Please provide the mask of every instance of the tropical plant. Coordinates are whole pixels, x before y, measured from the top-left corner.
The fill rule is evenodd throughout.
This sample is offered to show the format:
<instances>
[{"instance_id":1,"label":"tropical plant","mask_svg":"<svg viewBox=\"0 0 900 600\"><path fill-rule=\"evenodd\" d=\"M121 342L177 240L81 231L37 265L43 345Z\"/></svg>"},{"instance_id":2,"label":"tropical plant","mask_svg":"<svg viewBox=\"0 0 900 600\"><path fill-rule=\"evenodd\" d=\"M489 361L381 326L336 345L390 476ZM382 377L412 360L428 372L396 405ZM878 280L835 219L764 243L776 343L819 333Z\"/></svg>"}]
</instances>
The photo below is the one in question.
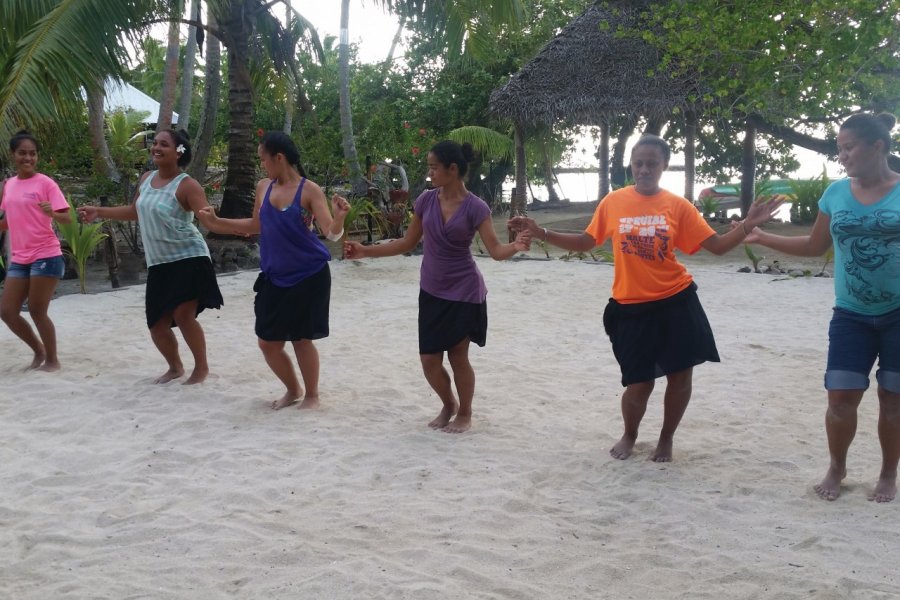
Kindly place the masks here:
<instances>
[{"instance_id":1,"label":"tropical plant","mask_svg":"<svg viewBox=\"0 0 900 600\"><path fill-rule=\"evenodd\" d=\"M702 215L707 218L713 218L720 210L721 205L718 199L712 196L705 196L699 200L700 210Z\"/></svg>"},{"instance_id":2,"label":"tropical plant","mask_svg":"<svg viewBox=\"0 0 900 600\"><path fill-rule=\"evenodd\" d=\"M834 257L834 248L832 245L826 252L824 256L825 261L821 269L817 275L819 277L825 275L825 270L829 264L833 261Z\"/></svg>"},{"instance_id":3,"label":"tropical plant","mask_svg":"<svg viewBox=\"0 0 900 600\"><path fill-rule=\"evenodd\" d=\"M72 219L70 223L57 223L57 227L65 243L64 252L73 258L79 279L81 293L86 294L86 262L100 242L108 236L101 231L102 223L80 223L74 208L70 208L70 214Z\"/></svg>"},{"instance_id":4,"label":"tropical plant","mask_svg":"<svg viewBox=\"0 0 900 600\"><path fill-rule=\"evenodd\" d=\"M745 253L751 262L753 269L754 273L760 273L759 264L763 259L764 257L757 255L749 244L744 244Z\"/></svg>"},{"instance_id":5,"label":"tropical plant","mask_svg":"<svg viewBox=\"0 0 900 600\"><path fill-rule=\"evenodd\" d=\"M807 180L794 180L790 182L791 193L789 197L791 203L790 214L791 223L798 224L806 224L814 222L818 215L818 202L830 183L824 165L822 173L818 178Z\"/></svg>"}]
</instances>

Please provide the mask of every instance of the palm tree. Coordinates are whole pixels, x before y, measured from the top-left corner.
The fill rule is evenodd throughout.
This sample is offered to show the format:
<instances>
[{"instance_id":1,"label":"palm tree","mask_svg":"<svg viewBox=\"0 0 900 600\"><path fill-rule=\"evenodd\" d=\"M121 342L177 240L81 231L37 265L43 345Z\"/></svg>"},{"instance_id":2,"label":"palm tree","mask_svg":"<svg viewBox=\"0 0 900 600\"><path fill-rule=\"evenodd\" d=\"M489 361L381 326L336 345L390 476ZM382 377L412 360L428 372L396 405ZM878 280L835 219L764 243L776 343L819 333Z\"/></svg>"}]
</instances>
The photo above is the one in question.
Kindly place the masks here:
<instances>
[{"instance_id":1,"label":"palm tree","mask_svg":"<svg viewBox=\"0 0 900 600\"><path fill-rule=\"evenodd\" d=\"M176 97L180 44L179 29L179 22L173 19L169 24L168 29L165 62L165 68L163 74L162 91L160 97L159 113L157 117L157 131L165 130L171 128ZM178 11L182 11L183 5L181 1L173 3Z\"/></svg>"},{"instance_id":2,"label":"palm tree","mask_svg":"<svg viewBox=\"0 0 900 600\"><path fill-rule=\"evenodd\" d=\"M152 19L171 15L170 3L164 0L143 0L135 2L110 2L106 0L3 0L0 4L0 98L0 138L7 138L23 126L36 124L42 121L64 118L74 110L82 110L84 103L82 90L94 86L108 75L122 77L129 58L127 46L137 47Z\"/></svg>"}]
</instances>

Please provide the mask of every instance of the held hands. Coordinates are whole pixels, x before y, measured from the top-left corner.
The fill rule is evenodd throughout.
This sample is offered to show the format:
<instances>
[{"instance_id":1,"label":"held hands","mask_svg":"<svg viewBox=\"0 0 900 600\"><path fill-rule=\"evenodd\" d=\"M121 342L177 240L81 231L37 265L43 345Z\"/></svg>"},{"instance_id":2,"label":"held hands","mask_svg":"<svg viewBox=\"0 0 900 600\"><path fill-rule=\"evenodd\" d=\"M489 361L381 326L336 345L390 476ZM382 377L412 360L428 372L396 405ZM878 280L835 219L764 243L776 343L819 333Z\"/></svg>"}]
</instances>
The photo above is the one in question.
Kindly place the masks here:
<instances>
[{"instance_id":1,"label":"held hands","mask_svg":"<svg viewBox=\"0 0 900 600\"><path fill-rule=\"evenodd\" d=\"M542 230L532 218L523 216L516 216L508 220L507 226L511 230L521 233L528 232L529 242L530 243L531 239L540 239L537 234Z\"/></svg>"},{"instance_id":2,"label":"held hands","mask_svg":"<svg viewBox=\"0 0 900 600\"><path fill-rule=\"evenodd\" d=\"M343 223L344 219L349 212L351 207L349 202L343 197L334 193L331 199L332 205L332 210L333 220Z\"/></svg>"},{"instance_id":3,"label":"held hands","mask_svg":"<svg viewBox=\"0 0 900 600\"><path fill-rule=\"evenodd\" d=\"M345 241L343 250L345 259L355 259L364 258L366 255L366 247L358 242L352 241Z\"/></svg>"},{"instance_id":4,"label":"held hands","mask_svg":"<svg viewBox=\"0 0 900 600\"><path fill-rule=\"evenodd\" d=\"M98 216L98 212L97 207L90 205L83 205L77 208L77 213L80 220L84 223L91 223L96 220Z\"/></svg>"},{"instance_id":5,"label":"held hands","mask_svg":"<svg viewBox=\"0 0 900 600\"><path fill-rule=\"evenodd\" d=\"M761 199L751 204L745 220L746 230L752 232L752 229L774 218L784 201L783 199Z\"/></svg>"},{"instance_id":6,"label":"held hands","mask_svg":"<svg viewBox=\"0 0 900 600\"><path fill-rule=\"evenodd\" d=\"M527 230L518 233L513 245L516 250L522 252L526 252L530 250L532 238L531 232Z\"/></svg>"},{"instance_id":7,"label":"held hands","mask_svg":"<svg viewBox=\"0 0 900 600\"><path fill-rule=\"evenodd\" d=\"M205 206L197 211L196 215L201 224L208 229L212 230L211 224L213 227L217 220L218 222L218 217L215 212L215 209L211 206Z\"/></svg>"}]
</instances>

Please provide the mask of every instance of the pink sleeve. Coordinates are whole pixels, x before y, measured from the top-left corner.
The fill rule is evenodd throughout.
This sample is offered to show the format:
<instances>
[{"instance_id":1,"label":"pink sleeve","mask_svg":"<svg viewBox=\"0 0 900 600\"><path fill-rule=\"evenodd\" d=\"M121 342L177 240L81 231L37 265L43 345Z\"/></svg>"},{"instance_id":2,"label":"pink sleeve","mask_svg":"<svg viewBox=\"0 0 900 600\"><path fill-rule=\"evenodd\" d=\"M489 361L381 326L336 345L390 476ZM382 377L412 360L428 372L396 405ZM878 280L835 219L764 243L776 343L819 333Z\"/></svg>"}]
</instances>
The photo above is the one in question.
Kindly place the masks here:
<instances>
[{"instance_id":1,"label":"pink sleeve","mask_svg":"<svg viewBox=\"0 0 900 600\"><path fill-rule=\"evenodd\" d=\"M69 205L57 183L53 180L47 177L43 196L47 198L51 205L52 211L61 211L69 209Z\"/></svg>"}]
</instances>

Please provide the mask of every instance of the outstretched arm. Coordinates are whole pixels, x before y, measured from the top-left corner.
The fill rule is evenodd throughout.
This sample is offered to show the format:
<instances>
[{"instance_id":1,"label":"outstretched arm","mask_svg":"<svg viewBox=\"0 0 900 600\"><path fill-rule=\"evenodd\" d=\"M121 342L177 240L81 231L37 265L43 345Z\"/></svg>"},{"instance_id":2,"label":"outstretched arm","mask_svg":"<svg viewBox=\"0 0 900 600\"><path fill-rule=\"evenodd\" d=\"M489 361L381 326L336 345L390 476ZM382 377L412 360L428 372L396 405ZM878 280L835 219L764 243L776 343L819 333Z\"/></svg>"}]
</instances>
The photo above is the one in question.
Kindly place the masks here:
<instances>
[{"instance_id":1,"label":"outstretched arm","mask_svg":"<svg viewBox=\"0 0 900 600\"><path fill-rule=\"evenodd\" d=\"M508 225L512 230L520 232L528 231L532 239L538 239L568 251L579 252L589 252L597 245L595 239L586 233L560 233L538 226L534 219L528 217L518 216L508 220Z\"/></svg>"},{"instance_id":2,"label":"outstretched arm","mask_svg":"<svg viewBox=\"0 0 900 600\"><path fill-rule=\"evenodd\" d=\"M702 242L701 246L712 253L718 255L725 254L743 242L746 243L753 229L773 218L782 204L782 200L763 203L755 203L751 205L746 218L735 226L728 232L724 234L714 234Z\"/></svg>"},{"instance_id":3,"label":"outstretched arm","mask_svg":"<svg viewBox=\"0 0 900 600\"><path fill-rule=\"evenodd\" d=\"M357 242L346 242L344 246L344 253L346 257L352 259L368 257L384 257L398 255L412 251L417 246L423 235L422 223L417 215L413 216L403 238L393 240L387 243L364 246Z\"/></svg>"},{"instance_id":4,"label":"outstretched arm","mask_svg":"<svg viewBox=\"0 0 900 600\"><path fill-rule=\"evenodd\" d=\"M308 189L310 194L309 203L310 209L320 230L329 240L336 241L340 240L344 231L344 220L350 209L349 201L337 194L333 194L331 201L331 212L329 210L324 192L317 184L307 180Z\"/></svg>"},{"instance_id":5,"label":"outstretched arm","mask_svg":"<svg viewBox=\"0 0 900 600\"><path fill-rule=\"evenodd\" d=\"M527 230L519 232L514 242L505 244L501 244L494 229L492 219L489 215L478 227L478 232L488 251L492 258L499 261L507 259L513 256L518 252L524 252L529 250L531 239L531 233Z\"/></svg>"},{"instance_id":6,"label":"outstretched arm","mask_svg":"<svg viewBox=\"0 0 900 600\"><path fill-rule=\"evenodd\" d=\"M809 235L799 236L784 236L772 234L756 228L744 239L745 243L756 243L784 253L799 256L820 256L825 253L832 244L832 239L830 233L830 217L820 211Z\"/></svg>"}]
</instances>

